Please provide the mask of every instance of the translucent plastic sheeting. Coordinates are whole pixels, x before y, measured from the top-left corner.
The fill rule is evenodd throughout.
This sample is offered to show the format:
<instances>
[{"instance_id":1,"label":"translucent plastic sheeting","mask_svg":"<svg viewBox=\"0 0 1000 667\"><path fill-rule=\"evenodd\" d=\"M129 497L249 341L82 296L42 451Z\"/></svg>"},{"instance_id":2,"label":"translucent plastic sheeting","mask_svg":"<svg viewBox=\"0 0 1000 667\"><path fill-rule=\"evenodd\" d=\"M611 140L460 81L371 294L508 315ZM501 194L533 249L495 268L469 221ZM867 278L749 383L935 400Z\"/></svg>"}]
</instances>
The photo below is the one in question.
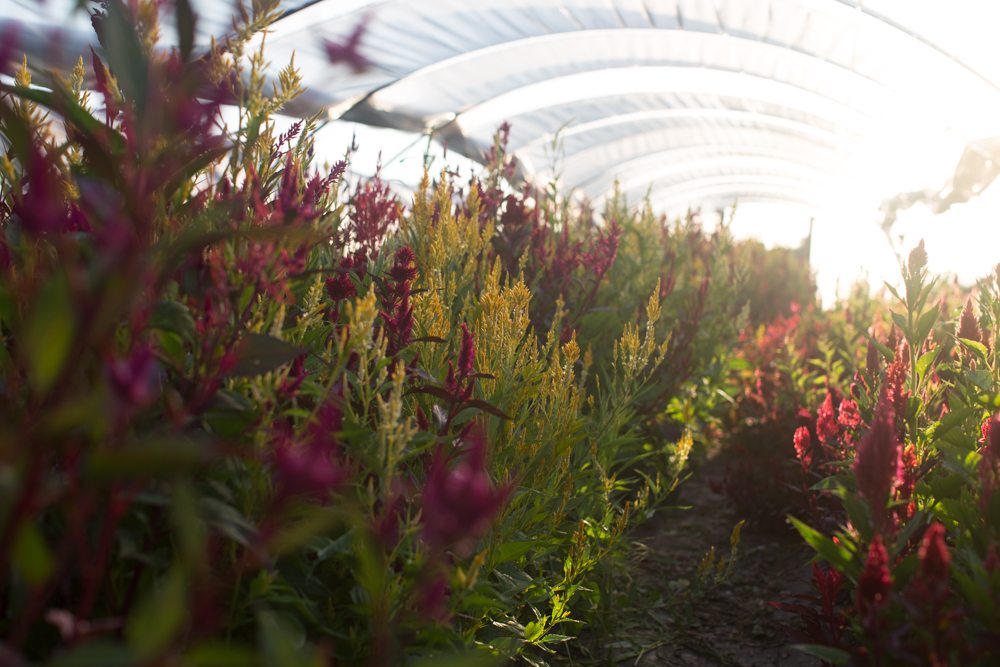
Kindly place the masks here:
<instances>
[{"instance_id":1,"label":"translucent plastic sheeting","mask_svg":"<svg viewBox=\"0 0 1000 667\"><path fill-rule=\"evenodd\" d=\"M635 0L301 0L283 3L287 11L267 37L267 53L276 70L294 56L309 91L289 111L304 116L326 108L331 118L433 137L450 150L475 158L491 145L493 132L504 120L512 123L511 145L525 175L543 182L558 177L563 186L595 201L607 196L617 180L629 196L649 195L666 206L722 205L740 198L776 199L842 215L871 208L897 192L942 183L967 141L1000 134L1000 45L991 33L1000 18L1000 6L979 0ZM363 21L366 25L360 49L372 66L361 74L327 61L323 40L342 41ZM31 13L34 26L53 21L73 0L50 0L43 8L28 0L0 0L0 17ZM201 34L225 32L230 4L211 0L191 0L202 17ZM89 33L79 18L63 30ZM749 187L746 180L779 179L763 187Z\"/></svg>"},{"instance_id":2,"label":"translucent plastic sheeting","mask_svg":"<svg viewBox=\"0 0 1000 667\"><path fill-rule=\"evenodd\" d=\"M834 0L707 1L613 0L416 0L358 3L349 9L332 0L314 4L282 20L269 40L275 63L292 54L322 59L322 48L310 35L343 39L360 20L369 21L362 48L375 67L356 77L337 67L306 74L312 94L303 101L311 108L324 104L339 118L433 133L452 149L474 157L490 146L493 131L504 120L512 124L511 144L526 174L543 181L558 175L563 184L594 200L606 196L617 178L633 193L650 192L664 202L703 190L680 188L686 149L703 146L715 157L736 156L786 161L781 173L797 170L814 184L816 210L863 200L875 203L901 190L941 182L966 141L1000 132L999 52L987 27L996 12L977 2L841 2ZM713 190L713 203L727 198L722 185ZM754 170L752 159L736 163Z\"/></svg>"}]
</instances>

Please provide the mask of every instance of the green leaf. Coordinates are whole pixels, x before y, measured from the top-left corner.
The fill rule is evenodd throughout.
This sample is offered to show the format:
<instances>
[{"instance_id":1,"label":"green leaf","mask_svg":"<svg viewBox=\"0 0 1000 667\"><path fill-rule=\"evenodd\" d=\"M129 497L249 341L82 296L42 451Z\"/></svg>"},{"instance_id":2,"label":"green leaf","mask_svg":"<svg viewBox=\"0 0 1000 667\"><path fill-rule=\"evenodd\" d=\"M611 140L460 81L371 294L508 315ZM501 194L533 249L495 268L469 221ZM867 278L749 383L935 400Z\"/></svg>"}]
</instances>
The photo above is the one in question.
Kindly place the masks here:
<instances>
[{"instance_id":1,"label":"green leaf","mask_svg":"<svg viewBox=\"0 0 1000 667\"><path fill-rule=\"evenodd\" d=\"M899 301L905 304L905 301L894 286L887 282L883 281L884 285L893 296Z\"/></svg>"},{"instance_id":2,"label":"green leaf","mask_svg":"<svg viewBox=\"0 0 1000 667\"><path fill-rule=\"evenodd\" d=\"M177 437L164 437L152 438L134 443L121 449L106 449L95 453L88 463L87 471L89 476L96 479L108 479L142 477L152 477L161 478L194 471L204 467L215 460L215 452L209 443Z\"/></svg>"},{"instance_id":3,"label":"green leaf","mask_svg":"<svg viewBox=\"0 0 1000 667\"><path fill-rule=\"evenodd\" d=\"M538 541L533 540L531 541L515 541L505 542L498 547L495 553L495 564L498 564L519 559L534 549L538 549L540 545Z\"/></svg>"},{"instance_id":4,"label":"green leaf","mask_svg":"<svg viewBox=\"0 0 1000 667\"><path fill-rule=\"evenodd\" d=\"M976 356L979 361L985 362L988 356L988 349L980 342L965 338L958 338L958 340Z\"/></svg>"},{"instance_id":5,"label":"green leaf","mask_svg":"<svg viewBox=\"0 0 1000 667\"><path fill-rule=\"evenodd\" d=\"M190 342L195 340L197 333L196 325L188 307L176 301L162 301L155 306L150 321L150 327L156 329L175 333L181 336L185 341Z\"/></svg>"},{"instance_id":6,"label":"green leaf","mask_svg":"<svg viewBox=\"0 0 1000 667\"><path fill-rule=\"evenodd\" d=\"M925 340L939 317L940 312L937 306L933 306L922 314L918 320L916 336L915 340L920 344Z\"/></svg>"},{"instance_id":7,"label":"green leaf","mask_svg":"<svg viewBox=\"0 0 1000 667\"><path fill-rule=\"evenodd\" d=\"M969 407L962 407L951 411L941 420L933 431L933 438L938 439L942 437L951 430L961 425L969 416L973 414L974 410Z\"/></svg>"},{"instance_id":8,"label":"green leaf","mask_svg":"<svg viewBox=\"0 0 1000 667\"><path fill-rule=\"evenodd\" d=\"M939 347L934 347L934 348L920 357L915 366L918 377L918 381L922 382L926 371L935 360L943 348Z\"/></svg>"},{"instance_id":9,"label":"green leaf","mask_svg":"<svg viewBox=\"0 0 1000 667\"><path fill-rule=\"evenodd\" d=\"M342 521L343 515L339 512L331 508L322 508L309 506L303 508L303 514L296 521L287 521L271 540L269 547L271 555L277 557L294 551L311 541L316 537L327 533Z\"/></svg>"},{"instance_id":10,"label":"green leaf","mask_svg":"<svg viewBox=\"0 0 1000 667\"><path fill-rule=\"evenodd\" d=\"M256 653L250 649L221 643L205 643L194 648L185 655L184 664L193 667L243 667L257 664Z\"/></svg>"},{"instance_id":11,"label":"green leaf","mask_svg":"<svg viewBox=\"0 0 1000 667\"><path fill-rule=\"evenodd\" d=\"M126 98L135 103L140 117L144 116L146 107L150 101L148 93L148 74L147 59L136 28L121 0L113 0L107 4L107 13L104 22L104 28L101 32L102 44L105 48L108 65L113 72Z\"/></svg>"},{"instance_id":12,"label":"green leaf","mask_svg":"<svg viewBox=\"0 0 1000 667\"><path fill-rule=\"evenodd\" d=\"M296 627L293 617L279 615L269 610L258 613L258 654L263 667L285 667L291 665L303 667L322 667L322 662L318 654L304 645L303 633Z\"/></svg>"},{"instance_id":13,"label":"green leaf","mask_svg":"<svg viewBox=\"0 0 1000 667\"><path fill-rule=\"evenodd\" d=\"M905 336L909 337L911 332L910 332L906 317L903 314L892 311L891 314L892 318L895 323L904 334Z\"/></svg>"},{"instance_id":14,"label":"green leaf","mask_svg":"<svg viewBox=\"0 0 1000 667\"><path fill-rule=\"evenodd\" d=\"M13 565L29 584L36 586L43 584L51 575L54 565L53 557L38 528L32 523L24 523L19 529L13 545L12 554Z\"/></svg>"},{"instance_id":15,"label":"green leaf","mask_svg":"<svg viewBox=\"0 0 1000 667\"><path fill-rule=\"evenodd\" d=\"M537 642L545 633L545 624L540 620L538 621L534 621L527 624L524 629L524 640L529 643Z\"/></svg>"},{"instance_id":16,"label":"green leaf","mask_svg":"<svg viewBox=\"0 0 1000 667\"><path fill-rule=\"evenodd\" d=\"M133 667L136 663L136 655L124 644L107 640L95 640L73 648L68 652L57 656L47 663L46 667Z\"/></svg>"},{"instance_id":17,"label":"green leaf","mask_svg":"<svg viewBox=\"0 0 1000 667\"><path fill-rule=\"evenodd\" d=\"M255 333L247 333L238 344L236 351L237 360L235 365L228 375L232 377L253 377L278 368L283 365L290 363L297 357L305 352L305 350L277 338L267 335Z\"/></svg>"},{"instance_id":18,"label":"green leaf","mask_svg":"<svg viewBox=\"0 0 1000 667\"><path fill-rule=\"evenodd\" d=\"M799 533L802 538L823 558L829 562L840 571L852 573L857 569L848 550L804 523L789 515L788 520Z\"/></svg>"},{"instance_id":19,"label":"green leaf","mask_svg":"<svg viewBox=\"0 0 1000 667\"><path fill-rule=\"evenodd\" d=\"M994 382L994 378L991 372L985 369L968 370L964 375L965 379L974 385L979 389L986 392L991 390Z\"/></svg>"},{"instance_id":20,"label":"green leaf","mask_svg":"<svg viewBox=\"0 0 1000 667\"><path fill-rule=\"evenodd\" d=\"M125 635L129 645L135 652L141 661L151 659L166 649L181 630L183 622L188 615L187 606L188 582L183 572L175 566L167 575L159 588L146 597L129 617L126 624Z\"/></svg>"},{"instance_id":21,"label":"green leaf","mask_svg":"<svg viewBox=\"0 0 1000 667\"><path fill-rule=\"evenodd\" d=\"M76 332L76 323L72 298L66 277L60 273L49 279L35 297L22 333L23 346L31 382L37 393L45 394L58 378L68 359Z\"/></svg>"},{"instance_id":22,"label":"green leaf","mask_svg":"<svg viewBox=\"0 0 1000 667\"><path fill-rule=\"evenodd\" d=\"M790 648L820 659L828 663L835 665L845 665L849 663L851 658L850 654L843 650L832 647L814 644L793 644Z\"/></svg>"},{"instance_id":23,"label":"green leaf","mask_svg":"<svg viewBox=\"0 0 1000 667\"><path fill-rule=\"evenodd\" d=\"M178 44L180 55L185 62L189 60L194 46L196 17L191 7L189 0L176 0L176 24L178 35Z\"/></svg>"}]
</instances>

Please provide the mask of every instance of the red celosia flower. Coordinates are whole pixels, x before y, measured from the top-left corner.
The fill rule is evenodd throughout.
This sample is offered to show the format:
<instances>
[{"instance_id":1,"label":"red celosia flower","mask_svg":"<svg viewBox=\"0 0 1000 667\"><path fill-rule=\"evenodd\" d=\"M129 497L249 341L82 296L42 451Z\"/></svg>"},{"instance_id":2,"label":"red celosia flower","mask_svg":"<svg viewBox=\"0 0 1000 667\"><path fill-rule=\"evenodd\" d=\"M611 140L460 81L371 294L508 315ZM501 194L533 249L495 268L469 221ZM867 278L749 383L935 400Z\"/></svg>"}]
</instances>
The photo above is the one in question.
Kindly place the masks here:
<instances>
[{"instance_id":1,"label":"red celosia flower","mask_svg":"<svg viewBox=\"0 0 1000 667\"><path fill-rule=\"evenodd\" d=\"M883 394L892 404L895 414L895 424L901 424L905 423L908 406L909 392L906 388L909 369L909 348L905 339L899 339L893 361L889 365L886 370Z\"/></svg>"},{"instance_id":2,"label":"red celosia flower","mask_svg":"<svg viewBox=\"0 0 1000 667\"><path fill-rule=\"evenodd\" d=\"M857 403L853 400L848 399L841 402L838 413L838 423L845 428L853 429L858 427L862 420Z\"/></svg>"},{"instance_id":3,"label":"red celosia flower","mask_svg":"<svg viewBox=\"0 0 1000 667\"><path fill-rule=\"evenodd\" d=\"M346 258L341 261L340 266L336 275L326 280L326 288L329 298L335 302L354 298L357 294L356 287L351 277L350 271L353 267L353 262L350 258Z\"/></svg>"},{"instance_id":4,"label":"red celosia flower","mask_svg":"<svg viewBox=\"0 0 1000 667\"><path fill-rule=\"evenodd\" d=\"M910 252L908 259L908 265L910 273L914 274L918 272L926 266L928 260L928 256L925 249L923 240L921 240L917 246Z\"/></svg>"},{"instance_id":5,"label":"red celosia flower","mask_svg":"<svg viewBox=\"0 0 1000 667\"><path fill-rule=\"evenodd\" d=\"M127 357L110 362L108 369L112 387L118 397L128 404L135 407L143 407L152 403L159 394L160 375L158 365L152 348L146 343L137 344Z\"/></svg>"},{"instance_id":6,"label":"red celosia flower","mask_svg":"<svg viewBox=\"0 0 1000 667\"><path fill-rule=\"evenodd\" d=\"M1000 484L1000 412L983 423L981 427L982 438L980 441L983 445L981 452L982 457L979 464L980 492L980 505L985 509Z\"/></svg>"},{"instance_id":7,"label":"red celosia flower","mask_svg":"<svg viewBox=\"0 0 1000 667\"><path fill-rule=\"evenodd\" d=\"M387 184L381 180L380 176L377 172L373 178L357 185L351 201L348 229L352 240L359 248L357 256L370 258L375 256L389 230L399 222L399 203Z\"/></svg>"},{"instance_id":8,"label":"red celosia flower","mask_svg":"<svg viewBox=\"0 0 1000 667\"><path fill-rule=\"evenodd\" d=\"M832 394L828 392L824 401L817 412L816 432L820 442L826 444L835 440L840 432L834 413L833 400Z\"/></svg>"},{"instance_id":9,"label":"red celosia flower","mask_svg":"<svg viewBox=\"0 0 1000 667\"><path fill-rule=\"evenodd\" d=\"M798 427L795 432L793 437L795 452L802 465L803 469L807 469L812 464L812 448L811 437L808 428L804 427Z\"/></svg>"},{"instance_id":10,"label":"red celosia flower","mask_svg":"<svg viewBox=\"0 0 1000 667\"><path fill-rule=\"evenodd\" d=\"M324 49L328 59L332 63L342 63L350 67L354 72L359 73L364 71L370 67L370 62L359 51L361 39L367 28L368 19L364 19L357 25L344 42L337 42L324 39Z\"/></svg>"},{"instance_id":11,"label":"red celosia flower","mask_svg":"<svg viewBox=\"0 0 1000 667\"><path fill-rule=\"evenodd\" d=\"M868 616L882 608L886 602L892 587L892 579L890 570L888 553L879 534L875 536L869 547L866 563L857 585L857 607L863 616Z\"/></svg>"},{"instance_id":12,"label":"red celosia flower","mask_svg":"<svg viewBox=\"0 0 1000 667\"><path fill-rule=\"evenodd\" d=\"M297 394L299 389L304 381L307 374L305 368L305 355L301 354L294 359L285 379L278 388L277 393L284 398L292 398Z\"/></svg>"},{"instance_id":13,"label":"red celosia flower","mask_svg":"<svg viewBox=\"0 0 1000 667\"><path fill-rule=\"evenodd\" d=\"M991 543L988 548L987 555L984 561L984 566L987 572L991 574L991 575L1000 569L1000 555L998 552L995 544Z\"/></svg>"},{"instance_id":14,"label":"red celosia flower","mask_svg":"<svg viewBox=\"0 0 1000 667\"><path fill-rule=\"evenodd\" d=\"M469 546L485 532L493 519L505 503L509 494L510 488L496 488L491 482L486 463L486 440L481 428L476 427L471 430L458 465L449 465L448 445L442 446L435 452L422 493L421 503L422 507L421 518L424 537L434 550L444 550L456 545Z\"/></svg>"},{"instance_id":15,"label":"red celosia flower","mask_svg":"<svg viewBox=\"0 0 1000 667\"><path fill-rule=\"evenodd\" d=\"M942 524L935 522L928 527L925 533L918 553L922 576L929 582L940 585L947 585L951 557L945 539L945 529Z\"/></svg>"},{"instance_id":16,"label":"red celosia flower","mask_svg":"<svg viewBox=\"0 0 1000 667\"><path fill-rule=\"evenodd\" d=\"M414 326L413 309L410 303L411 287L410 283L416 275L415 257L411 249L406 245L396 251L393 265L388 273L395 281L385 286L381 295L382 307L381 316L387 340L387 353L394 356L411 341Z\"/></svg>"},{"instance_id":17,"label":"red celosia flower","mask_svg":"<svg viewBox=\"0 0 1000 667\"><path fill-rule=\"evenodd\" d=\"M286 432L278 441L274 454L274 462L281 495L286 496L300 495L311 497L321 497L347 480L347 469L338 459L339 446L336 435L342 428L342 412L332 400L320 407L305 434L304 442L296 443L291 435Z\"/></svg>"},{"instance_id":18,"label":"red celosia flower","mask_svg":"<svg viewBox=\"0 0 1000 667\"><path fill-rule=\"evenodd\" d=\"M982 342L982 335L977 318L973 312L971 298L968 298L961 314L959 326L956 335L960 338L971 340L977 342Z\"/></svg>"},{"instance_id":19,"label":"red celosia flower","mask_svg":"<svg viewBox=\"0 0 1000 667\"><path fill-rule=\"evenodd\" d=\"M14 200L13 211L20 220L25 231L35 235L56 233L66 231L67 219L67 208L63 194L63 183L54 160L32 143L30 147L30 154L25 167L25 176L24 180L27 185L27 192Z\"/></svg>"},{"instance_id":20,"label":"red celosia flower","mask_svg":"<svg viewBox=\"0 0 1000 667\"><path fill-rule=\"evenodd\" d=\"M403 246L396 251L393 265L388 273L396 283L412 282L416 278L417 272L415 255L409 246Z\"/></svg>"},{"instance_id":21,"label":"red celosia flower","mask_svg":"<svg viewBox=\"0 0 1000 667\"><path fill-rule=\"evenodd\" d=\"M881 355L874 341L875 340L869 340L866 357L866 370L869 377L873 378L877 376L880 370Z\"/></svg>"},{"instance_id":22,"label":"red celosia flower","mask_svg":"<svg viewBox=\"0 0 1000 667\"><path fill-rule=\"evenodd\" d=\"M440 571L431 576L423 578L417 590L417 608L424 617L436 623L447 623L451 616L448 609L448 602L450 595L450 587L446 576Z\"/></svg>"},{"instance_id":23,"label":"red celosia flower","mask_svg":"<svg viewBox=\"0 0 1000 667\"><path fill-rule=\"evenodd\" d=\"M870 430L864 435L858 447L853 467L858 491L869 503L878 524L883 516L885 505L890 493L899 482L902 472L901 448L897 436L895 426L895 414L891 405L883 396L876 410Z\"/></svg>"},{"instance_id":24,"label":"red celosia flower","mask_svg":"<svg viewBox=\"0 0 1000 667\"><path fill-rule=\"evenodd\" d=\"M844 580L844 574L832 567L823 568L819 564L814 562L812 568L812 584L820 595L824 616L832 619L834 612L834 607L840 590Z\"/></svg>"}]
</instances>

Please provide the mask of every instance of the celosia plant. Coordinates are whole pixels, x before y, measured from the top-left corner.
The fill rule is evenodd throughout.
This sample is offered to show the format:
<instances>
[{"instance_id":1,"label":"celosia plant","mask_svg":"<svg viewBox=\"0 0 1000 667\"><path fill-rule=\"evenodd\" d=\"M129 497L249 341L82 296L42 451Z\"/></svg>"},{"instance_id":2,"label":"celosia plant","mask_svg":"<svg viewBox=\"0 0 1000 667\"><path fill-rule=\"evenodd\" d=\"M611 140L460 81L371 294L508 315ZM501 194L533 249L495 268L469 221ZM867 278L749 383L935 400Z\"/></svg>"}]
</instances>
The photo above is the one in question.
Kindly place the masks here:
<instances>
[{"instance_id":1,"label":"celosia plant","mask_svg":"<svg viewBox=\"0 0 1000 667\"><path fill-rule=\"evenodd\" d=\"M158 46L158 2L108 0L92 16L102 44L66 79L53 72L33 81L26 65L0 90L0 138L8 149L0 168L0 632L0 659L109 664L391 664L470 651L501 657L525 656L537 664L570 635L601 594L593 573L647 508L677 483L710 397L740 319L725 237L668 225L620 204L604 227L547 201L500 197L504 160L460 194L450 179L426 180L408 208L378 179L347 188L343 162L319 170L312 162L315 119L305 119L279 134L273 115L299 93L299 75L290 64L265 95L264 52L246 52L252 36L277 16L276 2L255 2L237 18L233 34L200 51L194 47L194 18L184 1L175 3L179 48ZM627 232L635 245L683 255L663 282L659 255L618 264ZM329 57L360 69L363 28L341 44L325 44ZM528 244L505 242L522 224ZM598 326L600 303L615 304ZM649 438L658 423L670 437Z\"/></svg>"}]
</instances>

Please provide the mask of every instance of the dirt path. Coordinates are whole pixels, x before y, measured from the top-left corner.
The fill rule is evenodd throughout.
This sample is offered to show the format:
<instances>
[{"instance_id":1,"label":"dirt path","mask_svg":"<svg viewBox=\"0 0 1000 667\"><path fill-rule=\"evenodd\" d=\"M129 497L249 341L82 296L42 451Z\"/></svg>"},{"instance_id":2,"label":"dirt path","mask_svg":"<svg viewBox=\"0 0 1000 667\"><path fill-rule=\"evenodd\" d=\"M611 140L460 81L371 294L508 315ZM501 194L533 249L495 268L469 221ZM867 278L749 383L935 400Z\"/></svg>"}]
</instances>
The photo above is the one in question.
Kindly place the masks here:
<instances>
[{"instance_id":1,"label":"dirt path","mask_svg":"<svg viewBox=\"0 0 1000 667\"><path fill-rule=\"evenodd\" d=\"M808 561L811 552L793 533L744 526L736 565L726 580L699 586L696 575L699 564L712 546L720 556L729 556L731 531L738 519L724 497L711 490L712 482L722 477L723 465L717 460L708 462L682 485L676 504L690 509L664 509L638 530L628 574L621 574L614 626L603 629L604 636L616 637L589 656L610 664L655 667L693 666L760 667L782 666L813 667L821 663L787 647L788 641L784 629L788 617L767 603L810 590Z\"/></svg>"}]
</instances>

